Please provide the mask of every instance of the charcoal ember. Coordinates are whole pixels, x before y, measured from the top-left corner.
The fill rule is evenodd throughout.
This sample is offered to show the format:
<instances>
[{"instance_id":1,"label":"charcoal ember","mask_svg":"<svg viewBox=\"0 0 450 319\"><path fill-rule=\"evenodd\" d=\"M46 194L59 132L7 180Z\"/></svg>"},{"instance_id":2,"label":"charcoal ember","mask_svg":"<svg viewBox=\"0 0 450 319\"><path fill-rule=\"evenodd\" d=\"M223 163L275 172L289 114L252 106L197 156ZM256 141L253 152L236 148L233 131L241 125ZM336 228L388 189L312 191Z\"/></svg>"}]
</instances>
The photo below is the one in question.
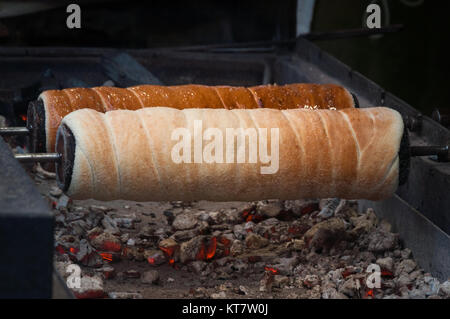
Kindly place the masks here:
<instances>
[{"instance_id":1,"label":"charcoal ember","mask_svg":"<svg viewBox=\"0 0 450 319\"><path fill-rule=\"evenodd\" d=\"M316 275L306 275L302 280L302 285L306 288L310 289L314 287L315 286L320 285L320 278Z\"/></svg>"},{"instance_id":2,"label":"charcoal ember","mask_svg":"<svg viewBox=\"0 0 450 319\"><path fill-rule=\"evenodd\" d=\"M295 251L302 251L306 246L306 242L305 244L304 240L298 239L292 239L292 240L286 243L286 247L291 249Z\"/></svg>"},{"instance_id":3,"label":"charcoal ember","mask_svg":"<svg viewBox=\"0 0 450 319\"><path fill-rule=\"evenodd\" d=\"M97 267L102 265L103 261L102 257L93 249L86 239L82 239L81 241L80 239L79 249L75 256L76 256L77 261L81 263L86 266L93 267Z\"/></svg>"},{"instance_id":4,"label":"charcoal ember","mask_svg":"<svg viewBox=\"0 0 450 319\"><path fill-rule=\"evenodd\" d=\"M272 231L273 228L278 227L281 225L279 220L275 218L268 218L255 225L250 224L252 227L254 232L255 232L259 234L263 234L267 232L268 231Z\"/></svg>"},{"instance_id":5,"label":"charcoal ember","mask_svg":"<svg viewBox=\"0 0 450 319\"><path fill-rule=\"evenodd\" d=\"M71 233L76 236L78 236L80 237L84 235L89 228L89 225L83 220L77 220L68 224L68 228L71 229Z\"/></svg>"},{"instance_id":6,"label":"charcoal ember","mask_svg":"<svg viewBox=\"0 0 450 319\"><path fill-rule=\"evenodd\" d=\"M392 232L392 225L387 221L383 219L384 220L379 221L378 227L382 230L386 232Z\"/></svg>"},{"instance_id":7,"label":"charcoal ember","mask_svg":"<svg viewBox=\"0 0 450 319\"><path fill-rule=\"evenodd\" d=\"M404 259L406 260L402 260L397 266L395 270L395 275L399 275L403 273L409 274L410 273L417 267L417 265L413 260L409 259Z\"/></svg>"},{"instance_id":8,"label":"charcoal ember","mask_svg":"<svg viewBox=\"0 0 450 319\"><path fill-rule=\"evenodd\" d=\"M401 273L395 280L395 281L398 287L402 287L411 285L412 283L412 281L410 277L407 273Z\"/></svg>"},{"instance_id":9,"label":"charcoal ember","mask_svg":"<svg viewBox=\"0 0 450 319\"><path fill-rule=\"evenodd\" d=\"M206 232L207 227L197 227L199 228L184 230L179 230L174 233L170 236L172 238L178 242L182 242L188 240L201 234Z\"/></svg>"},{"instance_id":10,"label":"charcoal ember","mask_svg":"<svg viewBox=\"0 0 450 319\"><path fill-rule=\"evenodd\" d=\"M102 212L94 211L88 211L90 212L86 214L86 222L90 227L91 229L98 226L102 219L103 219L104 215Z\"/></svg>"},{"instance_id":11,"label":"charcoal ember","mask_svg":"<svg viewBox=\"0 0 450 319\"><path fill-rule=\"evenodd\" d=\"M114 209L109 207L98 205L90 205L89 207L89 211L94 212L101 213L105 214L111 211L114 211Z\"/></svg>"},{"instance_id":12,"label":"charcoal ember","mask_svg":"<svg viewBox=\"0 0 450 319\"><path fill-rule=\"evenodd\" d=\"M216 259L214 262L215 265L219 267L222 267L228 264L232 264L231 263L233 259L229 257L224 257L222 258Z\"/></svg>"},{"instance_id":13,"label":"charcoal ember","mask_svg":"<svg viewBox=\"0 0 450 319\"><path fill-rule=\"evenodd\" d=\"M230 250L230 254L233 256L237 256L243 253L244 251L244 246L242 242L238 240L234 240L231 245Z\"/></svg>"},{"instance_id":14,"label":"charcoal ember","mask_svg":"<svg viewBox=\"0 0 450 319\"><path fill-rule=\"evenodd\" d=\"M127 233L123 234L120 237L121 242L124 243L128 246L135 246L136 244L136 240L132 238L128 237L131 236Z\"/></svg>"},{"instance_id":15,"label":"charcoal ember","mask_svg":"<svg viewBox=\"0 0 450 319\"><path fill-rule=\"evenodd\" d=\"M293 256L288 258L289 257L278 258L276 262L271 267L277 270L279 275L292 275L294 269L298 264L300 260L297 256Z\"/></svg>"},{"instance_id":16,"label":"charcoal ember","mask_svg":"<svg viewBox=\"0 0 450 319\"><path fill-rule=\"evenodd\" d=\"M118 228L134 229L135 227L136 218L125 217L117 217L112 219L114 220L114 221Z\"/></svg>"},{"instance_id":17,"label":"charcoal ember","mask_svg":"<svg viewBox=\"0 0 450 319\"><path fill-rule=\"evenodd\" d=\"M201 298L206 299L204 298L209 298L210 296L206 288L204 287L199 287L197 288L191 288L191 291L190 289L189 294L194 298Z\"/></svg>"},{"instance_id":18,"label":"charcoal ember","mask_svg":"<svg viewBox=\"0 0 450 319\"><path fill-rule=\"evenodd\" d=\"M62 190L58 187L54 186L50 189L49 193L51 196L59 198L62 194Z\"/></svg>"},{"instance_id":19,"label":"charcoal ember","mask_svg":"<svg viewBox=\"0 0 450 319\"><path fill-rule=\"evenodd\" d=\"M215 268L215 272L221 275L221 277L219 276L220 279L223 279L229 276L225 276L231 274L234 270L233 266L230 264L228 264L223 266ZM227 275L224 275L225 274Z\"/></svg>"},{"instance_id":20,"label":"charcoal ember","mask_svg":"<svg viewBox=\"0 0 450 319\"><path fill-rule=\"evenodd\" d=\"M161 240L159 243L159 247L165 254L167 257L172 258L177 262L180 257L180 245L172 238L168 238Z\"/></svg>"},{"instance_id":21,"label":"charcoal ember","mask_svg":"<svg viewBox=\"0 0 450 319\"><path fill-rule=\"evenodd\" d=\"M226 299L227 297L226 293L223 291L219 291L221 292L213 293L209 296L213 299Z\"/></svg>"},{"instance_id":22,"label":"charcoal ember","mask_svg":"<svg viewBox=\"0 0 450 319\"><path fill-rule=\"evenodd\" d=\"M101 223L104 228L106 232L110 232L112 234L120 234L120 230L115 220L110 217L111 216L105 215L101 222Z\"/></svg>"},{"instance_id":23,"label":"charcoal ember","mask_svg":"<svg viewBox=\"0 0 450 319\"><path fill-rule=\"evenodd\" d=\"M62 248L62 253L69 251L72 248L78 248L79 246L79 239L76 237L72 235L63 235L55 239L55 246L60 253Z\"/></svg>"},{"instance_id":24,"label":"charcoal ember","mask_svg":"<svg viewBox=\"0 0 450 319\"><path fill-rule=\"evenodd\" d=\"M80 282L80 288L71 288L71 289L77 299L84 299L103 298L105 294L103 284L103 280L98 276L82 276Z\"/></svg>"},{"instance_id":25,"label":"charcoal ember","mask_svg":"<svg viewBox=\"0 0 450 319\"><path fill-rule=\"evenodd\" d=\"M61 214L55 214L55 224L58 226L63 227L67 227L66 220L66 219L65 215Z\"/></svg>"},{"instance_id":26,"label":"charcoal ember","mask_svg":"<svg viewBox=\"0 0 450 319\"><path fill-rule=\"evenodd\" d=\"M220 211L212 211L208 213L208 217L207 221L213 225L222 224L223 222L222 216Z\"/></svg>"},{"instance_id":27,"label":"charcoal ember","mask_svg":"<svg viewBox=\"0 0 450 319\"><path fill-rule=\"evenodd\" d=\"M141 277L141 273L138 271L134 269L130 269L121 273L121 276L125 278L132 279L136 279Z\"/></svg>"},{"instance_id":28,"label":"charcoal ember","mask_svg":"<svg viewBox=\"0 0 450 319\"><path fill-rule=\"evenodd\" d=\"M420 289L414 289L410 291L409 292L409 298L412 299L426 299L427 297L424 291Z\"/></svg>"},{"instance_id":29,"label":"charcoal ember","mask_svg":"<svg viewBox=\"0 0 450 319\"><path fill-rule=\"evenodd\" d=\"M349 233L355 237L357 237L361 235L361 234L370 232L371 230L375 229L376 226L378 221L373 209L368 208L370 209L367 209L366 213L360 216L350 218L351 223L355 227Z\"/></svg>"},{"instance_id":30,"label":"charcoal ember","mask_svg":"<svg viewBox=\"0 0 450 319\"><path fill-rule=\"evenodd\" d=\"M352 275L345 280L345 282L340 285L338 291L343 294L351 298L358 297L361 295L361 287L362 289L360 278L356 276Z\"/></svg>"},{"instance_id":31,"label":"charcoal ember","mask_svg":"<svg viewBox=\"0 0 450 319\"><path fill-rule=\"evenodd\" d=\"M377 229L376 231L370 233L369 237L368 250L372 252L379 253L392 250L397 246L398 242L398 235L392 233Z\"/></svg>"},{"instance_id":32,"label":"charcoal ember","mask_svg":"<svg viewBox=\"0 0 450 319\"><path fill-rule=\"evenodd\" d=\"M274 277L275 275L271 272L265 272L261 280L260 279L259 290L261 292L271 292L273 287L274 281Z\"/></svg>"},{"instance_id":33,"label":"charcoal ember","mask_svg":"<svg viewBox=\"0 0 450 319\"><path fill-rule=\"evenodd\" d=\"M59 198L56 205L56 209L61 211L62 210L68 210L71 204L72 204L72 200L67 196L63 194Z\"/></svg>"},{"instance_id":34,"label":"charcoal ember","mask_svg":"<svg viewBox=\"0 0 450 319\"><path fill-rule=\"evenodd\" d=\"M198 260L194 261L193 261L188 264L188 269L192 272L196 273L197 274L202 274L203 272L207 267L208 263L204 261Z\"/></svg>"},{"instance_id":35,"label":"charcoal ember","mask_svg":"<svg viewBox=\"0 0 450 319\"><path fill-rule=\"evenodd\" d=\"M145 255L144 257L145 251L145 249L141 247L136 247L132 246L130 247L126 247L126 259L132 259L136 261L144 261L145 259Z\"/></svg>"},{"instance_id":36,"label":"charcoal ember","mask_svg":"<svg viewBox=\"0 0 450 319\"><path fill-rule=\"evenodd\" d=\"M422 279L423 279L424 275L423 277L423 271L419 269L419 270L414 271L410 273L410 278L414 281L418 281Z\"/></svg>"},{"instance_id":37,"label":"charcoal ember","mask_svg":"<svg viewBox=\"0 0 450 319\"><path fill-rule=\"evenodd\" d=\"M251 232L247 234L245 241L246 247L250 249L259 249L265 247L269 244L269 240L263 237L252 232Z\"/></svg>"},{"instance_id":38,"label":"charcoal ember","mask_svg":"<svg viewBox=\"0 0 450 319\"><path fill-rule=\"evenodd\" d=\"M253 232L255 228L255 226L256 226L254 222L250 221L249 221L245 223L243 228L245 233L246 234L250 232Z\"/></svg>"},{"instance_id":39,"label":"charcoal ember","mask_svg":"<svg viewBox=\"0 0 450 319\"><path fill-rule=\"evenodd\" d=\"M450 298L450 280L448 280L446 281L440 285L438 292L439 296L443 297L444 298Z\"/></svg>"},{"instance_id":40,"label":"charcoal ember","mask_svg":"<svg viewBox=\"0 0 450 319\"><path fill-rule=\"evenodd\" d=\"M96 269L96 272L100 273L103 279L107 280L110 279L114 278L116 275L115 269L112 266L108 265L104 265L104 266L98 269Z\"/></svg>"},{"instance_id":41,"label":"charcoal ember","mask_svg":"<svg viewBox=\"0 0 450 319\"><path fill-rule=\"evenodd\" d=\"M147 224L142 227L136 237L148 239L154 238L155 234L155 230L152 226ZM165 236L165 231L164 234Z\"/></svg>"},{"instance_id":42,"label":"charcoal ember","mask_svg":"<svg viewBox=\"0 0 450 319\"><path fill-rule=\"evenodd\" d=\"M166 261L166 258L161 250L145 250L144 253L144 257L148 262L151 266L158 266L162 264Z\"/></svg>"},{"instance_id":43,"label":"charcoal ember","mask_svg":"<svg viewBox=\"0 0 450 319\"><path fill-rule=\"evenodd\" d=\"M242 285L241 284L236 292L237 294L248 295L249 295L250 291L249 293L249 288L245 287L247 286Z\"/></svg>"},{"instance_id":44,"label":"charcoal ember","mask_svg":"<svg viewBox=\"0 0 450 319\"><path fill-rule=\"evenodd\" d=\"M219 211L211 211L207 213L207 217L205 216L201 218L206 218L206 221L213 225L226 224L233 224L237 223L240 219L240 212L236 209L230 208L232 209L222 209Z\"/></svg>"},{"instance_id":45,"label":"charcoal ember","mask_svg":"<svg viewBox=\"0 0 450 319\"><path fill-rule=\"evenodd\" d=\"M321 218L326 219L336 215L340 212L347 202L338 198L331 198L329 199L324 199L320 200L319 205L320 212L317 216Z\"/></svg>"},{"instance_id":46,"label":"charcoal ember","mask_svg":"<svg viewBox=\"0 0 450 319\"><path fill-rule=\"evenodd\" d=\"M319 210L319 201L317 200L288 200L284 202L284 206L286 211L290 211L296 216L300 217L311 213Z\"/></svg>"},{"instance_id":47,"label":"charcoal ember","mask_svg":"<svg viewBox=\"0 0 450 319\"><path fill-rule=\"evenodd\" d=\"M401 258L404 259L409 259L411 257L412 253L412 251L408 248L406 248L402 250L400 254L401 254Z\"/></svg>"},{"instance_id":48,"label":"charcoal ember","mask_svg":"<svg viewBox=\"0 0 450 319\"><path fill-rule=\"evenodd\" d=\"M175 218L175 215L172 210L165 210L163 213L163 214L166 218L167 219L167 223L171 225L173 222ZM153 215L155 216L154 213Z\"/></svg>"},{"instance_id":49,"label":"charcoal ember","mask_svg":"<svg viewBox=\"0 0 450 319\"><path fill-rule=\"evenodd\" d=\"M237 273L243 273L249 268L249 264L248 263L243 261L244 260L238 259L240 260L236 260L232 265L232 269Z\"/></svg>"},{"instance_id":50,"label":"charcoal ember","mask_svg":"<svg viewBox=\"0 0 450 319\"><path fill-rule=\"evenodd\" d=\"M159 272L155 270L150 270L145 272L144 272L141 278L141 282L144 284L158 284L160 277Z\"/></svg>"},{"instance_id":51,"label":"charcoal ember","mask_svg":"<svg viewBox=\"0 0 450 319\"><path fill-rule=\"evenodd\" d=\"M236 238L233 233L231 229L230 229L223 231L221 235L217 237L220 237L220 242L226 246L230 246L231 244Z\"/></svg>"},{"instance_id":52,"label":"charcoal ember","mask_svg":"<svg viewBox=\"0 0 450 319\"><path fill-rule=\"evenodd\" d=\"M199 210L201 211L197 211L199 212L195 214L196 218L200 221L204 221L209 223L213 221L211 220L209 215L206 211L202 210Z\"/></svg>"},{"instance_id":53,"label":"charcoal ember","mask_svg":"<svg viewBox=\"0 0 450 319\"><path fill-rule=\"evenodd\" d=\"M240 220L241 212L234 208L231 209L225 209L222 211L221 218L221 223L233 224L237 223Z\"/></svg>"},{"instance_id":54,"label":"charcoal ember","mask_svg":"<svg viewBox=\"0 0 450 319\"><path fill-rule=\"evenodd\" d=\"M110 299L143 299L143 298L142 294L134 292L111 292L107 294Z\"/></svg>"},{"instance_id":55,"label":"charcoal ember","mask_svg":"<svg viewBox=\"0 0 450 319\"><path fill-rule=\"evenodd\" d=\"M243 224L236 224L233 228L233 232L236 238L240 240L243 240L246 236L247 232L245 231L244 226Z\"/></svg>"},{"instance_id":56,"label":"charcoal ember","mask_svg":"<svg viewBox=\"0 0 450 319\"><path fill-rule=\"evenodd\" d=\"M94 227L86 233L87 236L91 241L96 237L103 233L103 229L99 227Z\"/></svg>"},{"instance_id":57,"label":"charcoal ember","mask_svg":"<svg viewBox=\"0 0 450 319\"><path fill-rule=\"evenodd\" d=\"M197 255L201 250L203 244L206 238L205 236L197 236L188 241L181 244L180 247L180 260L183 264L189 261L197 259Z\"/></svg>"},{"instance_id":58,"label":"charcoal ember","mask_svg":"<svg viewBox=\"0 0 450 319\"><path fill-rule=\"evenodd\" d=\"M91 243L96 249L104 251L119 252L121 251L122 247L121 243L119 238L110 233L106 232L103 232L91 240Z\"/></svg>"},{"instance_id":59,"label":"charcoal ember","mask_svg":"<svg viewBox=\"0 0 450 319\"><path fill-rule=\"evenodd\" d=\"M338 292L335 288L331 287L327 287L324 289L322 289L322 298L325 299L348 299L348 297L347 296L343 294Z\"/></svg>"},{"instance_id":60,"label":"charcoal ember","mask_svg":"<svg viewBox=\"0 0 450 319\"><path fill-rule=\"evenodd\" d=\"M388 257L384 258L380 258L376 260L376 264L380 266L382 268L380 269L386 270L392 272L394 269L394 261L391 257Z\"/></svg>"},{"instance_id":61,"label":"charcoal ember","mask_svg":"<svg viewBox=\"0 0 450 319\"><path fill-rule=\"evenodd\" d=\"M283 204L281 201L277 200L268 200L264 201L259 201L256 206L256 212L265 217L269 217L269 218L278 216L283 209Z\"/></svg>"},{"instance_id":62,"label":"charcoal ember","mask_svg":"<svg viewBox=\"0 0 450 319\"><path fill-rule=\"evenodd\" d=\"M273 287L280 288L284 288L290 284L290 280L288 276L276 275L274 276Z\"/></svg>"},{"instance_id":63,"label":"charcoal ember","mask_svg":"<svg viewBox=\"0 0 450 319\"><path fill-rule=\"evenodd\" d=\"M327 278L336 285L342 282L343 278L342 273L344 269L342 268L338 268L340 269L330 270L327 274Z\"/></svg>"},{"instance_id":64,"label":"charcoal ember","mask_svg":"<svg viewBox=\"0 0 450 319\"><path fill-rule=\"evenodd\" d=\"M342 219L338 218L333 218L326 220L319 223L310 228L304 235L304 240L311 249L316 251L329 250L338 243L345 238L346 234L346 228L345 224Z\"/></svg>"},{"instance_id":65,"label":"charcoal ember","mask_svg":"<svg viewBox=\"0 0 450 319\"><path fill-rule=\"evenodd\" d=\"M359 257L355 260L363 262L365 266L368 266L370 264L375 262L376 261L376 257L375 256L372 252L367 251L363 251L357 256Z\"/></svg>"}]
</instances>

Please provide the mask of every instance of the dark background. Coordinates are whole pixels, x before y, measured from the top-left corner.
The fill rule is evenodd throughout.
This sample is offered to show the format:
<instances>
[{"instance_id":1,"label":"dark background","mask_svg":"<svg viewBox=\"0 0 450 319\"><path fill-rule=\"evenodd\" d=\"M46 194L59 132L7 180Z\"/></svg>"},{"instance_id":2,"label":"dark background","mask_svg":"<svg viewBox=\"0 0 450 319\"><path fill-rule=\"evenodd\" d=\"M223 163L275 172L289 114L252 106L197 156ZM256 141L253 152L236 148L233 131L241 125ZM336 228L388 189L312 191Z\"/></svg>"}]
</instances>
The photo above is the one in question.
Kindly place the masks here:
<instances>
[{"instance_id":1,"label":"dark background","mask_svg":"<svg viewBox=\"0 0 450 319\"><path fill-rule=\"evenodd\" d=\"M58 46L140 48L222 43L229 43L268 40L282 40L295 38L296 22L296 0L238 1L234 0L222 1L193 0L189 1L78 1L82 11L82 29L67 29L66 24L66 5L75 1L2 1L0 5L0 46ZM421 5L414 7L408 6L406 0L387 0L391 24L403 24L405 28L400 32L383 36L322 41L317 40L316 44L426 114L430 114L433 108L447 109L450 96L448 76L450 70L449 55L446 44L449 40L450 8L448 1L438 1L424 0ZM311 31L328 31L362 27L362 18L369 1L363 0L317 0ZM26 14L33 7L40 11Z\"/></svg>"}]
</instances>

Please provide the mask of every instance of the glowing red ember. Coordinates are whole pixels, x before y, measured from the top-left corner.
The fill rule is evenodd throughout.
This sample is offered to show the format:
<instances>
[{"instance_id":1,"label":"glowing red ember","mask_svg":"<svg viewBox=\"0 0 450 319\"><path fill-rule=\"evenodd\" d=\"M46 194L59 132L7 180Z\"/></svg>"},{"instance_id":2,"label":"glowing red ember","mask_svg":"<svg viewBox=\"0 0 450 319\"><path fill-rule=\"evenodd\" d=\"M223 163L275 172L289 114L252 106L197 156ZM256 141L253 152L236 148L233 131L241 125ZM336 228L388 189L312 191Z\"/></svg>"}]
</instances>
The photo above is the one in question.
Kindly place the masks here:
<instances>
[{"instance_id":1,"label":"glowing red ember","mask_svg":"<svg viewBox=\"0 0 450 319\"><path fill-rule=\"evenodd\" d=\"M278 270L274 268L270 267L266 267L268 266L264 267L265 270L274 274L278 274Z\"/></svg>"},{"instance_id":2,"label":"glowing red ember","mask_svg":"<svg viewBox=\"0 0 450 319\"><path fill-rule=\"evenodd\" d=\"M113 259L113 257L111 253L107 253L103 252L104 253L100 253L100 256L105 260L109 262L111 262Z\"/></svg>"},{"instance_id":3,"label":"glowing red ember","mask_svg":"<svg viewBox=\"0 0 450 319\"><path fill-rule=\"evenodd\" d=\"M206 259L208 260L214 257L216 251L217 245L217 239L216 237L212 237L208 247L206 251Z\"/></svg>"}]
</instances>

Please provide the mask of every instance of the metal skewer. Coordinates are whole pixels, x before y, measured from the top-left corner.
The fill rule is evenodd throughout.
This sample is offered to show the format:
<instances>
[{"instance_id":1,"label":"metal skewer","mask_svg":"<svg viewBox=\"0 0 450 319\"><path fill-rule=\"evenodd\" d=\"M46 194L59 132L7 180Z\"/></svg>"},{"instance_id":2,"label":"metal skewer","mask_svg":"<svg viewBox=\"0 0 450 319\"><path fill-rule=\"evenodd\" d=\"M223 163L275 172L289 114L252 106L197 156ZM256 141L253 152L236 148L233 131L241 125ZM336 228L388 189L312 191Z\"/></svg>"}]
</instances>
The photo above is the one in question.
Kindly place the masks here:
<instances>
[{"instance_id":1,"label":"metal skewer","mask_svg":"<svg viewBox=\"0 0 450 319\"><path fill-rule=\"evenodd\" d=\"M423 156L436 156L438 157L438 161L445 162L450 161L450 156L449 147L447 146L410 146L410 156L412 157Z\"/></svg>"},{"instance_id":2,"label":"metal skewer","mask_svg":"<svg viewBox=\"0 0 450 319\"><path fill-rule=\"evenodd\" d=\"M47 162L57 162L61 161L62 157L62 155L58 153L29 153L27 154L15 154L15 158L20 162L23 163L42 162L40 163Z\"/></svg>"},{"instance_id":3,"label":"metal skewer","mask_svg":"<svg viewBox=\"0 0 450 319\"><path fill-rule=\"evenodd\" d=\"M450 160L450 152L448 146L410 146L410 157L433 156L437 156L439 160L445 162ZM26 163L33 162L59 162L62 158L62 154L56 153L30 153L26 154L15 154L15 158L20 162Z\"/></svg>"},{"instance_id":4,"label":"metal skewer","mask_svg":"<svg viewBox=\"0 0 450 319\"><path fill-rule=\"evenodd\" d=\"M25 136L29 134L30 134L30 132L27 127L0 127L0 136Z\"/></svg>"}]
</instances>

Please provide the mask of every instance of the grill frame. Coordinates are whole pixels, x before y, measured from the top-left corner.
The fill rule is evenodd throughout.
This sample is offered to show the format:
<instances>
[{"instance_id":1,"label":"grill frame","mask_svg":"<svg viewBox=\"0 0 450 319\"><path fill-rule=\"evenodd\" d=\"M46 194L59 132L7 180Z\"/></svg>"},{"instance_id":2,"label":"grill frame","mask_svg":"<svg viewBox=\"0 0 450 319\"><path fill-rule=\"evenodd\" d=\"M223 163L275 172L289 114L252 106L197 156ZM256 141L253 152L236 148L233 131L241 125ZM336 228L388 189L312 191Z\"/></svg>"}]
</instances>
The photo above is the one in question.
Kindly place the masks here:
<instances>
[{"instance_id":1,"label":"grill frame","mask_svg":"<svg viewBox=\"0 0 450 319\"><path fill-rule=\"evenodd\" d=\"M293 48L273 47L258 52L232 51L228 53L198 52L184 52L168 49L121 50L101 48L6 48L0 48L0 89L11 89L19 87L36 87L36 81L44 82L41 87L50 87L56 83L67 84L59 78L63 77L81 80L88 86L97 86L109 79L104 73L102 66L105 57L124 52L130 55L167 85L189 83L216 85L254 85L271 83L284 84L299 82L324 83L334 83L344 86L357 96L361 107L385 105L399 111L405 119L422 119L417 130L409 132L411 145L449 145L450 137L449 130L418 111L400 99L330 55L309 41L299 38ZM360 201L360 208L373 207L379 217L387 219L414 254L421 267L430 272L439 279L446 280L450 275L450 216L444 213L450 211L450 200L446 195L446 190L450 189L450 164L437 162L422 157L411 159L410 173L407 183L399 188L396 195L389 200L378 202ZM37 245L43 245L53 252L53 245L48 240L49 235L54 236L49 227L52 222L51 214L38 199L35 206L39 208L39 214L30 217L42 216L47 225L38 231L47 240L37 241ZM18 176L25 175L22 169L5 148L3 141L0 141L0 158L14 161L12 165ZM42 72L51 67L56 81L42 81ZM36 197L37 191L32 181L28 179L27 191ZM11 184L19 196L24 196L17 184ZM28 215L23 215L24 220L31 220ZM3 207L0 211L0 217L4 212ZM120 86L128 86L125 81ZM10 263L8 267L16 267Z\"/></svg>"}]
</instances>

